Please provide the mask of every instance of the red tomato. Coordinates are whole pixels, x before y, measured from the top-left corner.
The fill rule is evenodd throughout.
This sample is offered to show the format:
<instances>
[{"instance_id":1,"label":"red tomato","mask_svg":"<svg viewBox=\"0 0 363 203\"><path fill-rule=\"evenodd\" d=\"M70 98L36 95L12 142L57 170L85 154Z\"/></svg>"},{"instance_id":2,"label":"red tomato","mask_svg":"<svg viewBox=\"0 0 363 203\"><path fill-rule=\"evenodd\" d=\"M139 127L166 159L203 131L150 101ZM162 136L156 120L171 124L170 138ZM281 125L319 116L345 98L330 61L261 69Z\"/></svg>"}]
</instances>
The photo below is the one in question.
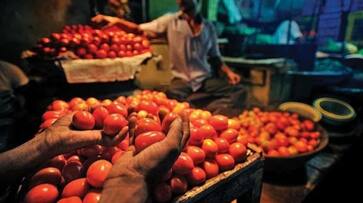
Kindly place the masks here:
<instances>
[{"instance_id":1,"label":"red tomato","mask_svg":"<svg viewBox=\"0 0 363 203\"><path fill-rule=\"evenodd\" d=\"M147 147L151 145L164 139L165 137L164 133L163 133L159 131L151 131L140 134L136 137L135 142L135 146L136 152L140 152L141 151Z\"/></svg>"},{"instance_id":2,"label":"red tomato","mask_svg":"<svg viewBox=\"0 0 363 203\"><path fill-rule=\"evenodd\" d=\"M93 146L84 147L78 150L78 154L81 156L88 157L86 158L94 157L98 155L102 154L103 151L103 147L100 145L91 145Z\"/></svg>"},{"instance_id":3,"label":"red tomato","mask_svg":"<svg viewBox=\"0 0 363 203\"><path fill-rule=\"evenodd\" d=\"M143 110L154 115L158 115L159 108L158 105L157 105L153 102L151 101L143 100L138 104L137 109L137 111L139 111Z\"/></svg>"},{"instance_id":4,"label":"red tomato","mask_svg":"<svg viewBox=\"0 0 363 203\"><path fill-rule=\"evenodd\" d=\"M62 172L62 176L63 176L66 182L68 182L81 177L82 163L78 161L67 161L67 163L63 168Z\"/></svg>"},{"instance_id":5,"label":"red tomato","mask_svg":"<svg viewBox=\"0 0 363 203\"><path fill-rule=\"evenodd\" d=\"M170 126L172 122L176 119L178 115L176 113L172 112L171 112L167 114L163 119L161 127L162 128L162 132L167 133L168 133L169 129Z\"/></svg>"},{"instance_id":6,"label":"red tomato","mask_svg":"<svg viewBox=\"0 0 363 203\"><path fill-rule=\"evenodd\" d=\"M205 152L206 156L206 157L211 158L212 158L216 155L218 151L218 147L216 143L213 140L209 139L205 139L203 142L202 146L202 150Z\"/></svg>"},{"instance_id":7,"label":"red tomato","mask_svg":"<svg viewBox=\"0 0 363 203\"><path fill-rule=\"evenodd\" d=\"M226 116L220 115L215 115L208 119L209 122L216 130L221 131L222 131L228 128L228 118Z\"/></svg>"},{"instance_id":8,"label":"red tomato","mask_svg":"<svg viewBox=\"0 0 363 203\"><path fill-rule=\"evenodd\" d=\"M219 167L215 160L205 160L203 164L203 168L206 173L206 175L207 179L217 176L219 173Z\"/></svg>"},{"instance_id":9,"label":"red tomato","mask_svg":"<svg viewBox=\"0 0 363 203\"><path fill-rule=\"evenodd\" d=\"M194 168L194 164L192 158L186 153L182 152L179 156L177 160L175 162L172 168L172 169L174 173L182 175L187 174Z\"/></svg>"},{"instance_id":10,"label":"red tomato","mask_svg":"<svg viewBox=\"0 0 363 203\"><path fill-rule=\"evenodd\" d=\"M82 201L79 197L73 196L74 197L63 198L57 201L57 203L82 203Z\"/></svg>"},{"instance_id":11,"label":"red tomato","mask_svg":"<svg viewBox=\"0 0 363 203\"><path fill-rule=\"evenodd\" d=\"M201 126L203 127L198 128L198 133L202 135L199 135L205 138L212 139L216 137L217 137L217 133L215 129L216 128L212 128L214 127L208 124L206 125Z\"/></svg>"},{"instance_id":12,"label":"red tomato","mask_svg":"<svg viewBox=\"0 0 363 203\"><path fill-rule=\"evenodd\" d=\"M66 163L66 159L65 159L64 155L59 155L54 157L49 161L48 165L49 167L53 167L57 168L61 171Z\"/></svg>"},{"instance_id":13,"label":"red tomato","mask_svg":"<svg viewBox=\"0 0 363 203\"><path fill-rule=\"evenodd\" d=\"M235 161L231 155L229 154L219 154L215 156L216 160L216 161L218 165L222 172L223 171L230 170L234 168L235 162Z\"/></svg>"},{"instance_id":14,"label":"red tomato","mask_svg":"<svg viewBox=\"0 0 363 203\"><path fill-rule=\"evenodd\" d=\"M203 125L207 125L208 123L208 121L204 119L197 119L193 121L192 120L192 124L196 127L199 128L203 126Z\"/></svg>"},{"instance_id":15,"label":"red tomato","mask_svg":"<svg viewBox=\"0 0 363 203\"><path fill-rule=\"evenodd\" d=\"M85 196L89 189L89 186L86 180L86 178L79 178L81 179L77 179L70 182L63 188L63 191L61 196L64 197L78 196L78 197L82 198Z\"/></svg>"},{"instance_id":16,"label":"red tomato","mask_svg":"<svg viewBox=\"0 0 363 203\"><path fill-rule=\"evenodd\" d=\"M106 135L113 136L114 136L121 131L120 130L128 124L128 122L125 118L125 117L119 114L110 114L105 118L104 123L103 131Z\"/></svg>"},{"instance_id":17,"label":"red tomato","mask_svg":"<svg viewBox=\"0 0 363 203\"><path fill-rule=\"evenodd\" d=\"M48 184L58 185L61 181L61 173L59 169L57 168L52 167L48 167L42 169L37 172L31 177L30 182L31 187L37 185L44 183L50 183Z\"/></svg>"},{"instance_id":18,"label":"red tomato","mask_svg":"<svg viewBox=\"0 0 363 203\"><path fill-rule=\"evenodd\" d=\"M51 107L52 105L52 110L57 111L63 111L68 109L69 107L68 103L62 100L56 100L52 102Z\"/></svg>"},{"instance_id":19,"label":"red tomato","mask_svg":"<svg viewBox=\"0 0 363 203\"><path fill-rule=\"evenodd\" d=\"M224 138L215 138L214 141L217 145L218 147L218 153L227 153L229 148L229 142Z\"/></svg>"},{"instance_id":20,"label":"red tomato","mask_svg":"<svg viewBox=\"0 0 363 203\"><path fill-rule=\"evenodd\" d=\"M137 136L142 133L152 131L161 131L161 125L156 121L152 119L148 118L140 118L142 119L138 119L136 123L135 134L135 136Z\"/></svg>"},{"instance_id":21,"label":"red tomato","mask_svg":"<svg viewBox=\"0 0 363 203\"><path fill-rule=\"evenodd\" d=\"M86 178L87 178L87 182L92 186L98 188L102 187L106 178L112 167L112 164L109 162L105 160L99 160L95 162L88 168Z\"/></svg>"},{"instance_id":22,"label":"red tomato","mask_svg":"<svg viewBox=\"0 0 363 203\"><path fill-rule=\"evenodd\" d=\"M237 163L243 161L245 158L247 154L247 150L245 146L243 144L236 142L238 143L234 143L230 145L229 149L229 153L234 159Z\"/></svg>"},{"instance_id":23,"label":"red tomato","mask_svg":"<svg viewBox=\"0 0 363 203\"><path fill-rule=\"evenodd\" d=\"M119 114L125 117L129 116L128 115L128 112L126 107L122 104L120 103L116 103L115 102L111 103L111 104L107 106L107 110L108 110L110 114Z\"/></svg>"},{"instance_id":24,"label":"red tomato","mask_svg":"<svg viewBox=\"0 0 363 203\"><path fill-rule=\"evenodd\" d=\"M72 124L76 129L83 130L90 130L94 128L95 124L95 120L92 114L86 111L78 111L73 115Z\"/></svg>"},{"instance_id":25,"label":"red tomato","mask_svg":"<svg viewBox=\"0 0 363 203\"><path fill-rule=\"evenodd\" d=\"M153 195L156 201L161 203L165 202L169 202L171 200L172 196L172 190L170 186L168 184L164 183L159 183L161 184L156 185L153 191Z\"/></svg>"},{"instance_id":26,"label":"red tomato","mask_svg":"<svg viewBox=\"0 0 363 203\"><path fill-rule=\"evenodd\" d=\"M203 162L204 162L206 156L204 151L200 148L195 146L188 146L186 150L186 153L192 158L194 165L197 165Z\"/></svg>"},{"instance_id":27,"label":"red tomato","mask_svg":"<svg viewBox=\"0 0 363 203\"><path fill-rule=\"evenodd\" d=\"M187 180L182 176L175 176L171 178L170 183L171 189L173 194L176 195L184 194L187 190L188 184L187 185Z\"/></svg>"},{"instance_id":28,"label":"red tomato","mask_svg":"<svg viewBox=\"0 0 363 203\"><path fill-rule=\"evenodd\" d=\"M46 120L40 125L40 129L44 129L48 128L54 124L58 119L54 118L55 119L50 119Z\"/></svg>"},{"instance_id":29,"label":"red tomato","mask_svg":"<svg viewBox=\"0 0 363 203\"><path fill-rule=\"evenodd\" d=\"M95 123L96 127L101 128L103 127L103 124L105 119L109 114L108 110L105 107L101 106L99 107L98 107L93 111L93 115L95 119Z\"/></svg>"},{"instance_id":30,"label":"red tomato","mask_svg":"<svg viewBox=\"0 0 363 203\"><path fill-rule=\"evenodd\" d=\"M54 185L48 184L41 184L34 187L29 191L27 193L25 197L25 203L40 203L38 202L45 203L51 203L55 202L57 198L59 193L57 189Z\"/></svg>"},{"instance_id":31,"label":"red tomato","mask_svg":"<svg viewBox=\"0 0 363 203\"><path fill-rule=\"evenodd\" d=\"M51 119L57 119L61 117L65 114L64 111L46 111L42 116L42 120L45 121Z\"/></svg>"},{"instance_id":32,"label":"red tomato","mask_svg":"<svg viewBox=\"0 0 363 203\"><path fill-rule=\"evenodd\" d=\"M121 156L126 152L121 150L119 151L118 151L113 155L111 160L112 164L115 164L120 157L121 159Z\"/></svg>"},{"instance_id":33,"label":"red tomato","mask_svg":"<svg viewBox=\"0 0 363 203\"><path fill-rule=\"evenodd\" d=\"M235 142L236 142L238 134L238 131L234 129L228 129L224 131L220 134L221 139L222 138L224 138L231 144Z\"/></svg>"},{"instance_id":34,"label":"red tomato","mask_svg":"<svg viewBox=\"0 0 363 203\"><path fill-rule=\"evenodd\" d=\"M98 203L100 201L101 197L101 191L97 190L93 190L89 192L85 195L85 196L82 203Z\"/></svg>"},{"instance_id":35,"label":"red tomato","mask_svg":"<svg viewBox=\"0 0 363 203\"><path fill-rule=\"evenodd\" d=\"M190 173L189 172L187 176L188 182L192 185L200 185L204 183L206 179L207 176L205 172L202 168L198 167L195 167Z\"/></svg>"}]
</instances>

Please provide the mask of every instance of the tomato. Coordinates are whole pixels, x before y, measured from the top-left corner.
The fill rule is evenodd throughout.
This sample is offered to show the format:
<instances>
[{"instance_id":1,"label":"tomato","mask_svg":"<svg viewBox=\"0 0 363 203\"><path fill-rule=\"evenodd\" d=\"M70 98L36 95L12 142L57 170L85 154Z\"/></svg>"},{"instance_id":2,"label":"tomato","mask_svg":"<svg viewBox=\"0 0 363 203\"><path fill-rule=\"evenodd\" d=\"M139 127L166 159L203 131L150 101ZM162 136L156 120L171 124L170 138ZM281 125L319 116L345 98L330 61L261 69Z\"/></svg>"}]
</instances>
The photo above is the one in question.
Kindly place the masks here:
<instances>
[{"instance_id":1,"label":"tomato","mask_svg":"<svg viewBox=\"0 0 363 203\"><path fill-rule=\"evenodd\" d=\"M147 147L151 145L164 139L165 137L164 133L163 133L159 131L150 131L138 135L135 140L135 146L136 152L140 152L141 151Z\"/></svg>"},{"instance_id":2,"label":"tomato","mask_svg":"<svg viewBox=\"0 0 363 203\"><path fill-rule=\"evenodd\" d=\"M218 153L227 153L229 148L229 142L224 138L215 138L214 141L217 145L218 147Z\"/></svg>"},{"instance_id":3,"label":"tomato","mask_svg":"<svg viewBox=\"0 0 363 203\"><path fill-rule=\"evenodd\" d=\"M206 157L211 158L212 158L216 155L218 151L218 147L216 143L213 140L209 139L205 139L203 142L202 146L202 150L205 152L206 156Z\"/></svg>"},{"instance_id":4,"label":"tomato","mask_svg":"<svg viewBox=\"0 0 363 203\"><path fill-rule=\"evenodd\" d=\"M203 125L207 125L208 123L208 121L204 119L198 119L191 121L194 126L198 128L202 127Z\"/></svg>"},{"instance_id":5,"label":"tomato","mask_svg":"<svg viewBox=\"0 0 363 203\"><path fill-rule=\"evenodd\" d=\"M86 178L79 178L81 179L77 179L70 182L63 188L63 191L61 196L64 197L78 196L78 197L82 198L85 196L89 189L89 186L86 180Z\"/></svg>"},{"instance_id":6,"label":"tomato","mask_svg":"<svg viewBox=\"0 0 363 203\"><path fill-rule=\"evenodd\" d=\"M78 161L67 161L67 163L63 168L62 172L62 176L63 176L66 182L68 182L81 177L82 163Z\"/></svg>"},{"instance_id":7,"label":"tomato","mask_svg":"<svg viewBox=\"0 0 363 203\"><path fill-rule=\"evenodd\" d=\"M171 178L170 183L171 189L173 194L176 195L184 194L187 190L188 186L187 180L182 176L175 176Z\"/></svg>"},{"instance_id":8,"label":"tomato","mask_svg":"<svg viewBox=\"0 0 363 203\"><path fill-rule=\"evenodd\" d=\"M115 164L120 157L121 159L121 156L126 152L121 150L119 151L118 151L113 155L111 160L112 164Z\"/></svg>"},{"instance_id":9,"label":"tomato","mask_svg":"<svg viewBox=\"0 0 363 203\"><path fill-rule=\"evenodd\" d=\"M207 124L208 125L204 125L199 128L198 129L198 133L201 134L202 137L212 139L216 137L217 137L217 133L215 129L211 125Z\"/></svg>"},{"instance_id":10,"label":"tomato","mask_svg":"<svg viewBox=\"0 0 363 203\"><path fill-rule=\"evenodd\" d=\"M169 113L163 118L161 128L162 128L162 132L166 133L164 134L168 133L169 129L170 126L172 122L176 119L178 115L175 113L171 112Z\"/></svg>"},{"instance_id":11,"label":"tomato","mask_svg":"<svg viewBox=\"0 0 363 203\"><path fill-rule=\"evenodd\" d=\"M168 184L164 183L160 183L154 187L153 193L154 199L158 202L162 203L165 202L169 202L171 200L172 196L172 190L170 186Z\"/></svg>"},{"instance_id":12,"label":"tomato","mask_svg":"<svg viewBox=\"0 0 363 203\"><path fill-rule=\"evenodd\" d=\"M222 131L228 128L228 118L226 116L220 115L215 115L208 119L209 122L216 130L221 131Z\"/></svg>"},{"instance_id":13,"label":"tomato","mask_svg":"<svg viewBox=\"0 0 363 203\"><path fill-rule=\"evenodd\" d=\"M182 152L179 156L177 160L175 162L172 168L172 169L174 173L182 175L187 174L194 168L194 164L192 158L186 153Z\"/></svg>"},{"instance_id":14,"label":"tomato","mask_svg":"<svg viewBox=\"0 0 363 203\"><path fill-rule=\"evenodd\" d=\"M206 174L207 179L217 176L219 173L219 167L216 161L214 160L207 160L203 162L203 168Z\"/></svg>"},{"instance_id":15,"label":"tomato","mask_svg":"<svg viewBox=\"0 0 363 203\"><path fill-rule=\"evenodd\" d=\"M54 124L58 119L56 118L52 119L45 120L40 126L40 129L44 129L48 128Z\"/></svg>"},{"instance_id":16,"label":"tomato","mask_svg":"<svg viewBox=\"0 0 363 203\"><path fill-rule=\"evenodd\" d=\"M81 156L88 157L86 158L93 157L94 157L98 155L102 154L103 150L103 147L100 145L94 145L90 146L84 147L78 150L78 154Z\"/></svg>"},{"instance_id":17,"label":"tomato","mask_svg":"<svg viewBox=\"0 0 363 203\"><path fill-rule=\"evenodd\" d=\"M128 115L128 112L126 107L122 104L120 103L116 103L115 102L111 103L111 104L107 106L107 110L108 110L110 114L119 114L125 117L129 116Z\"/></svg>"},{"instance_id":18,"label":"tomato","mask_svg":"<svg viewBox=\"0 0 363 203\"><path fill-rule=\"evenodd\" d=\"M82 203L82 201L79 197L73 196L74 197L63 198L57 201L57 203Z\"/></svg>"},{"instance_id":19,"label":"tomato","mask_svg":"<svg viewBox=\"0 0 363 203\"><path fill-rule=\"evenodd\" d=\"M64 156L65 155L60 155L53 157L49 162L47 165L50 167L54 167L60 169L58 170L62 170L65 164L66 164L66 160Z\"/></svg>"},{"instance_id":20,"label":"tomato","mask_svg":"<svg viewBox=\"0 0 363 203\"><path fill-rule=\"evenodd\" d=\"M142 119L138 119L136 123L135 134L135 136L137 136L142 133L152 131L161 131L161 125L156 121L152 119L148 118L140 118Z\"/></svg>"},{"instance_id":21,"label":"tomato","mask_svg":"<svg viewBox=\"0 0 363 203\"><path fill-rule=\"evenodd\" d=\"M53 185L49 184L41 184L34 187L28 191L25 197L25 203L40 203L38 202L45 203L51 203L55 202L57 198L59 193L57 188Z\"/></svg>"},{"instance_id":22,"label":"tomato","mask_svg":"<svg viewBox=\"0 0 363 203\"><path fill-rule=\"evenodd\" d=\"M247 154L247 150L245 146L243 144L239 143L234 143L230 145L229 149L229 153L234 159L237 163L243 161L245 158Z\"/></svg>"},{"instance_id":23,"label":"tomato","mask_svg":"<svg viewBox=\"0 0 363 203\"><path fill-rule=\"evenodd\" d=\"M69 107L68 103L62 100L56 100L54 101L53 101L51 105L52 109L52 110L57 111L63 111L68 109Z\"/></svg>"},{"instance_id":24,"label":"tomato","mask_svg":"<svg viewBox=\"0 0 363 203\"><path fill-rule=\"evenodd\" d=\"M45 121L51 119L57 119L61 117L65 114L64 111L46 111L42 116L42 120Z\"/></svg>"},{"instance_id":25,"label":"tomato","mask_svg":"<svg viewBox=\"0 0 363 203\"><path fill-rule=\"evenodd\" d=\"M235 142L236 142L238 134L238 131L234 129L228 129L224 131L220 134L221 139L222 138L224 138L231 144Z\"/></svg>"},{"instance_id":26,"label":"tomato","mask_svg":"<svg viewBox=\"0 0 363 203\"><path fill-rule=\"evenodd\" d=\"M101 196L101 191L97 190L93 190L89 192L88 192L83 199L83 202L81 203L96 203L100 202Z\"/></svg>"},{"instance_id":27,"label":"tomato","mask_svg":"<svg viewBox=\"0 0 363 203\"><path fill-rule=\"evenodd\" d=\"M72 124L76 129L83 130L90 130L94 128L95 124L95 120L92 114L86 111L78 111L73 115Z\"/></svg>"},{"instance_id":28,"label":"tomato","mask_svg":"<svg viewBox=\"0 0 363 203\"><path fill-rule=\"evenodd\" d=\"M109 114L108 110L104 107L102 106L100 106L96 108L95 109L92 114L93 114L93 115L95 119L95 124L97 128L102 128L103 126L104 121L105 119Z\"/></svg>"},{"instance_id":29,"label":"tomato","mask_svg":"<svg viewBox=\"0 0 363 203\"><path fill-rule=\"evenodd\" d=\"M230 154L217 154L215 158L218 165L221 171L224 171L233 169L235 164L235 160L233 158Z\"/></svg>"},{"instance_id":30,"label":"tomato","mask_svg":"<svg viewBox=\"0 0 363 203\"><path fill-rule=\"evenodd\" d=\"M186 149L186 153L192 158L194 165L197 165L203 162L204 162L206 156L204 151L200 148L195 146L188 146Z\"/></svg>"},{"instance_id":31,"label":"tomato","mask_svg":"<svg viewBox=\"0 0 363 203\"><path fill-rule=\"evenodd\" d=\"M33 186L38 185L43 183L47 183L55 185L58 185L61 181L61 173L59 169L57 168L52 167L48 167L40 170L33 175L30 180L30 185Z\"/></svg>"},{"instance_id":32,"label":"tomato","mask_svg":"<svg viewBox=\"0 0 363 203\"><path fill-rule=\"evenodd\" d=\"M137 109L137 111L144 110L154 115L158 115L159 108L158 105L157 105L153 102L151 101L143 100L138 104Z\"/></svg>"},{"instance_id":33,"label":"tomato","mask_svg":"<svg viewBox=\"0 0 363 203\"><path fill-rule=\"evenodd\" d=\"M193 168L191 172L187 175L188 182L192 185L200 185L204 183L206 179L206 175L205 171L201 168L200 167L196 167L194 168Z\"/></svg>"},{"instance_id":34,"label":"tomato","mask_svg":"<svg viewBox=\"0 0 363 203\"><path fill-rule=\"evenodd\" d=\"M238 130L241 128L239 121L235 119L228 119L228 128Z\"/></svg>"},{"instance_id":35,"label":"tomato","mask_svg":"<svg viewBox=\"0 0 363 203\"><path fill-rule=\"evenodd\" d=\"M105 118L104 123L103 131L106 135L113 136L114 136L121 131L121 129L127 125L128 125L128 121L125 118L125 117L120 114L110 114Z\"/></svg>"},{"instance_id":36,"label":"tomato","mask_svg":"<svg viewBox=\"0 0 363 203\"><path fill-rule=\"evenodd\" d=\"M109 162L105 160L99 160L95 162L88 168L86 178L88 183L92 186L98 188L102 187L106 178L112 167L112 164Z\"/></svg>"}]
</instances>

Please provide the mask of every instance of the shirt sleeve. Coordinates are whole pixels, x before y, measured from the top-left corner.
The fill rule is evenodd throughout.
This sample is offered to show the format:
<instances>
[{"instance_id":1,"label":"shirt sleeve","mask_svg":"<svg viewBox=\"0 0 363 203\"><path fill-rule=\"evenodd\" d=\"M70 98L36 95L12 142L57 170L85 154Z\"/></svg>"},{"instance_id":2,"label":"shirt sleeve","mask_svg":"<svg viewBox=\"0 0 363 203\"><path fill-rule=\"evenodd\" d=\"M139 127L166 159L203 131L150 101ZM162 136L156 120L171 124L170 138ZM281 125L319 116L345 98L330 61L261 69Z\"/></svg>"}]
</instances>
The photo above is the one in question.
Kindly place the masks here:
<instances>
[{"instance_id":1,"label":"shirt sleeve","mask_svg":"<svg viewBox=\"0 0 363 203\"><path fill-rule=\"evenodd\" d=\"M217 39L217 35L213 25L210 23L206 23L206 26L208 26L209 32L209 39L211 44L210 48L208 52L208 56L211 57L216 57L220 58L221 56Z\"/></svg>"},{"instance_id":2,"label":"shirt sleeve","mask_svg":"<svg viewBox=\"0 0 363 203\"><path fill-rule=\"evenodd\" d=\"M149 31L158 33L162 33L166 32L167 27L170 21L174 19L175 19L176 15L174 14L166 14L150 22L141 24L139 26L140 29L144 31Z\"/></svg>"}]
</instances>

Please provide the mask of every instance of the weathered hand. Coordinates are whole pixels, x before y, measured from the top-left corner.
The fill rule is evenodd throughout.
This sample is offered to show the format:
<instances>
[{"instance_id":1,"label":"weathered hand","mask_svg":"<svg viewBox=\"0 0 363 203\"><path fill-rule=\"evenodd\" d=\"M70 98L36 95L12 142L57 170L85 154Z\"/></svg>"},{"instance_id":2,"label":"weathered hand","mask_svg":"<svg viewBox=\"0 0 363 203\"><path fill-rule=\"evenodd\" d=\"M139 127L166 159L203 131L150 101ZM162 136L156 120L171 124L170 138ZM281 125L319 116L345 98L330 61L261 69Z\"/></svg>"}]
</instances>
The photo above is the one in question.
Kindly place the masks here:
<instances>
[{"instance_id":1,"label":"weathered hand","mask_svg":"<svg viewBox=\"0 0 363 203\"><path fill-rule=\"evenodd\" d=\"M53 125L35 136L43 136L44 140L45 140L44 144L56 154L66 153L85 146L96 144L107 146L112 146L116 145L122 141L126 136L128 132L128 128L127 126L122 129L119 134L113 137L108 136L103 134L101 130L85 130L81 131L77 130L73 130L71 127L72 119L73 114L69 114L56 121Z\"/></svg>"}]
</instances>

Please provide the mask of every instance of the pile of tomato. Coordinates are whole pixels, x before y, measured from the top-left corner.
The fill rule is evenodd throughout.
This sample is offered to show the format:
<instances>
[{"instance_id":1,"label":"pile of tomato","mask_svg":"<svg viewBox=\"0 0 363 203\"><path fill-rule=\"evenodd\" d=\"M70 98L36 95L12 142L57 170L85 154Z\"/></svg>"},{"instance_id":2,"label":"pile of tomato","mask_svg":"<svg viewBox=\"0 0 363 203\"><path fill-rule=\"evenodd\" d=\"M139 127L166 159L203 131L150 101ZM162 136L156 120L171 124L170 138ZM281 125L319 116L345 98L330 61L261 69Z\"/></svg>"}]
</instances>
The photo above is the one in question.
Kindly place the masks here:
<instances>
[{"instance_id":1,"label":"pile of tomato","mask_svg":"<svg viewBox=\"0 0 363 203\"><path fill-rule=\"evenodd\" d=\"M286 112L266 112L262 111L258 108L254 108L253 110L243 112L238 118L241 125L239 140L238 141L242 143L252 143L261 147L267 156L276 157L287 157L299 154L310 152L316 149L320 142L320 137L321 135L317 128L316 124L312 121L304 118L300 118L298 114Z\"/></svg>"},{"instance_id":2,"label":"pile of tomato","mask_svg":"<svg viewBox=\"0 0 363 203\"><path fill-rule=\"evenodd\" d=\"M85 130L100 129L108 136L114 136L119 133L122 128L128 125L128 120L130 109L136 113L135 139L134 144L137 153L151 145L164 139L171 123L177 116L186 113L190 116L190 139L170 170L153 189L151 193L155 202L168 202L174 197L183 194L192 187L204 184L206 180L216 176L221 172L233 169L235 165L246 160L247 150L245 144L238 141L241 127L238 119L230 119L222 115L212 115L209 111L191 108L188 103L168 99L164 93L151 91L143 91L137 94L127 97L121 96L114 100L107 99L99 100L95 98L82 99L77 97L68 101L56 100L51 103L42 117L41 129L48 128L61 117L73 111L72 128L76 130ZM53 158L35 173L29 176L24 202L28 203L39 202L57 202L61 203L74 202L92 203L99 201L103 184L114 163L120 158L130 145L128 136L115 147L106 147L99 145L88 146L67 154L59 155ZM163 111L163 118L158 117Z\"/></svg>"}]
</instances>

